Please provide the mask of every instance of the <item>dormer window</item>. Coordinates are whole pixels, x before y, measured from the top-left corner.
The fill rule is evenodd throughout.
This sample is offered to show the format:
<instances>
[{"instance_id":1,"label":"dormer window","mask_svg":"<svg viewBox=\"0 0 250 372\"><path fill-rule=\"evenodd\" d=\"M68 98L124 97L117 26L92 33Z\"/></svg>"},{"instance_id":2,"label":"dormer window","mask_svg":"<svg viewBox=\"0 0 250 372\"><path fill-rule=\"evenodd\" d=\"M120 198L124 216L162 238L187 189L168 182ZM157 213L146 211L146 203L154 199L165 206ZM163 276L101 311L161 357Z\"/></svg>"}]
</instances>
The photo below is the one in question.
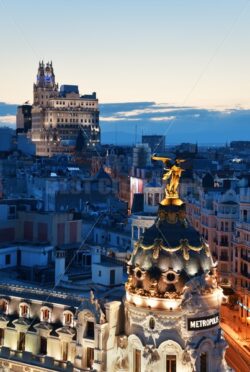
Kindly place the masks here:
<instances>
[{"instance_id":1,"label":"dormer window","mask_svg":"<svg viewBox=\"0 0 250 372\"><path fill-rule=\"evenodd\" d=\"M51 318L51 309L50 309L47 307L42 307L41 310L41 317L40 317L42 322L50 322Z\"/></svg>"},{"instance_id":2,"label":"dormer window","mask_svg":"<svg viewBox=\"0 0 250 372\"><path fill-rule=\"evenodd\" d=\"M23 303L19 305L19 316L25 318L29 317L29 308L28 304L24 303Z\"/></svg>"},{"instance_id":3,"label":"dormer window","mask_svg":"<svg viewBox=\"0 0 250 372\"><path fill-rule=\"evenodd\" d=\"M8 301L4 299L0 300L0 311L1 313L6 314L8 313Z\"/></svg>"},{"instance_id":4,"label":"dormer window","mask_svg":"<svg viewBox=\"0 0 250 372\"><path fill-rule=\"evenodd\" d=\"M70 311L65 311L64 314L64 325L67 326L72 326L73 324L73 313Z\"/></svg>"}]
</instances>

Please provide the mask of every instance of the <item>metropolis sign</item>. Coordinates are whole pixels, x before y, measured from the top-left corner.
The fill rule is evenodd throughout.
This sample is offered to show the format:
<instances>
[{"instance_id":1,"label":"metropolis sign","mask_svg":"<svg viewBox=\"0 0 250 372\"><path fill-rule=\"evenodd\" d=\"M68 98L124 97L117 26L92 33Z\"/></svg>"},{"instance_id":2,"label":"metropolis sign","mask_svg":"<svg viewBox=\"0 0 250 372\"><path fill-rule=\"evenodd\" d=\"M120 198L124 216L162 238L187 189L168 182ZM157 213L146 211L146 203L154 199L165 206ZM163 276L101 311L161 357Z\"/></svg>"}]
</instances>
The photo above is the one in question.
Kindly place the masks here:
<instances>
[{"instance_id":1,"label":"metropolis sign","mask_svg":"<svg viewBox=\"0 0 250 372\"><path fill-rule=\"evenodd\" d=\"M207 329L215 326L219 324L219 313L218 313L211 315L198 318L188 318L187 321L188 330L190 331L197 330Z\"/></svg>"}]
</instances>

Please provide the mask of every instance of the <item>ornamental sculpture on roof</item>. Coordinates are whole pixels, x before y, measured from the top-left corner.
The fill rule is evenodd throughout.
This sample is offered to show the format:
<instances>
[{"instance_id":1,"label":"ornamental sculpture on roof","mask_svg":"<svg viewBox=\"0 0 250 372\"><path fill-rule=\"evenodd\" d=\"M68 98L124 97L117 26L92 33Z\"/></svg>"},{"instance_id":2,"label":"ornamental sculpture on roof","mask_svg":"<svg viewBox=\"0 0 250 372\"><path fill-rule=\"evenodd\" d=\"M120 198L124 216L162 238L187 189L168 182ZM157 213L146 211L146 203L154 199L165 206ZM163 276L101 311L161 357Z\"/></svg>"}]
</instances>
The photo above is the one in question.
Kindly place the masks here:
<instances>
[{"instance_id":1,"label":"ornamental sculpture on roof","mask_svg":"<svg viewBox=\"0 0 250 372\"><path fill-rule=\"evenodd\" d=\"M181 175L184 170L180 165L182 163L186 161L182 159L177 159L173 160L170 158L166 157L156 156L155 153L152 157L152 160L162 161L165 165L164 170L165 171L162 179L169 182L166 184L165 195L165 199L160 203L164 205L169 204L166 199L176 199L181 200L179 199L178 188L179 184Z\"/></svg>"}]
</instances>

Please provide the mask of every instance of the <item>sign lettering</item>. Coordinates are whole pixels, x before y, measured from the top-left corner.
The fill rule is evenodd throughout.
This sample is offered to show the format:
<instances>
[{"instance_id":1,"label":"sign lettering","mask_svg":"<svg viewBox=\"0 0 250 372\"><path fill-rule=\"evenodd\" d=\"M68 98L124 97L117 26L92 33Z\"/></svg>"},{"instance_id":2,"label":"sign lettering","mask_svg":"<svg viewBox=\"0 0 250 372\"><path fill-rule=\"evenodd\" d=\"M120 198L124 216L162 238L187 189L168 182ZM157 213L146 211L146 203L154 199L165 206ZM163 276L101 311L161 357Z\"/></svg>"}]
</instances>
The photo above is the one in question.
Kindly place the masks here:
<instances>
[{"instance_id":1,"label":"sign lettering","mask_svg":"<svg viewBox=\"0 0 250 372\"><path fill-rule=\"evenodd\" d=\"M219 314L217 313L206 317L196 318L188 318L187 321L188 330L192 331L193 330L199 330L206 329L210 328L219 324Z\"/></svg>"}]
</instances>

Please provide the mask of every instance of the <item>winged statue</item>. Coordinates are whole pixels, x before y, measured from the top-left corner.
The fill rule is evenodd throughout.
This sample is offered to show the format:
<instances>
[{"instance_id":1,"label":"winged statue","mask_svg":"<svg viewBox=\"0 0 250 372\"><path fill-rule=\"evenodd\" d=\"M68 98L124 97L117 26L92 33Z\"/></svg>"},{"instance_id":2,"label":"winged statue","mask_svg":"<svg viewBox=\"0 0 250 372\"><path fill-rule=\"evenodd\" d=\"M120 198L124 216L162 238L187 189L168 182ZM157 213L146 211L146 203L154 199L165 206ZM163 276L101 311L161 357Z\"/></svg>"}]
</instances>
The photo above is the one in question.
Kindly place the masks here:
<instances>
[{"instance_id":1,"label":"winged statue","mask_svg":"<svg viewBox=\"0 0 250 372\"><path fill-rule=\"evenodd\" d=\"M164 170L165 172L162 179L165 181L170 179L169 183L166 186L166 196L172 198L178 198L178 188L180 180L181 175L184 170L180 165L182 163L186 161L182 159L177 159L173 160L170 158L162 156L157 156L155 153L152 157L152 160L162 161L164 164Z\"/></svg>"}]
</instances>

